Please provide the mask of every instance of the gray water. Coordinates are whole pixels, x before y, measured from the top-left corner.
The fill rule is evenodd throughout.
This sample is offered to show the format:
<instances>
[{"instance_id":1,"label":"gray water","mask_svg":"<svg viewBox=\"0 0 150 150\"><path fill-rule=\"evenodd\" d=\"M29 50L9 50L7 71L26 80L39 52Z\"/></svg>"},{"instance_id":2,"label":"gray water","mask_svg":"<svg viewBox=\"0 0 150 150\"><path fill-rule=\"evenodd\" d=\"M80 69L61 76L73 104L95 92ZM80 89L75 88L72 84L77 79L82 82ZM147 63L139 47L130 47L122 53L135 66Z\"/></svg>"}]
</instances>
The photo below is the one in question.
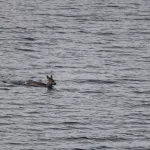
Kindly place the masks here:
<instances>
[{"instance_id":1,"label":"gray water","mask_svg":"<svg viewBox=\"0 0 150 150\"><path fill-rule=\"evenodd\" d=\"M10 0L12 1L1 0L0 3L0 149L4 150L107 150L150 150L150 45L150 1L148 0L58 0ZM28 87L19 85L15 85L12 81L41 80L46 83L46 75L52 74L57 84L52 91L42 87ZM7 83L2 82L7 80Z\"/></svg>"}]
</instances>

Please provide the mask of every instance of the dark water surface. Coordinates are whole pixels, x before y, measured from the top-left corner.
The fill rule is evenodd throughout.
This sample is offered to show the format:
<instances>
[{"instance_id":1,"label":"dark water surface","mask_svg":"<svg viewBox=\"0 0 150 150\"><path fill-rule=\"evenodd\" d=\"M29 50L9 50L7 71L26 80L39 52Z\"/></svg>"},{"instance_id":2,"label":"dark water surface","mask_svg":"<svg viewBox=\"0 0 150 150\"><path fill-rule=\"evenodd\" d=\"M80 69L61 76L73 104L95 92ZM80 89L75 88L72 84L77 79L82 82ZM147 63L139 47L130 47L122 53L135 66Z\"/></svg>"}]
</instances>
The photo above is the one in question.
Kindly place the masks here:
<instances>
[{"instance_id":1,"label":"dark water surface","mask_svg":"<svg viewBox=\"0 0 150 150\"><path fill-rule=\"evenodd\" d=\"M0 150L49 150L51 149L58 150L150 150L150 48L150 0L80 0L36 0L32 1L26 0L10 0L12 1L1 0L0 3ZM56 80L57 84L53 90L49 90L41 87L29 87L14 85L11 81L40 80L46 80L46 75L53 75ZM8 83L3 83L3 81L8 81Z\"/></svg>"}]
</instances>

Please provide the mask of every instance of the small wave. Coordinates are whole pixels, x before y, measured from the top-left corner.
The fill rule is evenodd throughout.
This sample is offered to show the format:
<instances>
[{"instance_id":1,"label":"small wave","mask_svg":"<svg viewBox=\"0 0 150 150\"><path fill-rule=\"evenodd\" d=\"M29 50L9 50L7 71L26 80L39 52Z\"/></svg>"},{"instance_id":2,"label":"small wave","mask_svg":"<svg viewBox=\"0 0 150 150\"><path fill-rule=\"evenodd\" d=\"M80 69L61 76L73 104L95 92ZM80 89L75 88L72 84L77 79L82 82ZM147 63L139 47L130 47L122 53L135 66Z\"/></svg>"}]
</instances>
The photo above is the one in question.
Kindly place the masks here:
<instances>
[{"instance_id":1,"label":"small wave","mask_svg":"<svg viewBox=\"0 0 150 150\"><path fill-rule=\"evenodd\" d=\"M85 80L79 80L75 82L80 83L90 83L103 84L116 84L117 82L118 81L108 80L98 80L92 79L89 79Z\"/></svg>"},{"instance_id":2,"label":"small wave","mask_svg":"<svg viewBox=\"0 0 150 150\"><path fill-rule=\"evenodd\" d=\"M111 32L98 32L94 34L99 35L107 35L105 36L115 35L115 33Z\"/></svg>"},{"instance_id":3,"label":"small wave","mask_svg":"<svg viewBox=\"0 0 150 150\"><path fill-rule=\"evenodd\" d=\"M91 139L85 136L81 136L83 137L69 137L65 139L69 141L80 140L87 140Z\"/></svg>"},{"instance_id":4,"label":"small wave","mask_svg":"<svg viewBox=\"0 0 150 150\"><path fill-rule=\"evenodd\" d=\"M8 145L15 145L13 146L17 145L15 146L20 145L21 145L21 146L26 144L24 143L12 142L5 143Z\"/></svg>"},{"instance_id":5,"label":"small wave","mask_svg":"<svg viewBox=\"0 0 150 150\"><path fill-rule=\"evenodd\" d=\"M42 106L43 105L47 105L47 103L43 102L32 102L31 104L36 106L37 105Z\"/></svg>"},{"instance_id":6,"label":"small wave","mask_svg":"<svg viewBox=\"0 0 150 150\"><path fill-rule=\"evenodd\" d=\"M85 93L94 94L99 93L103 93L103 92L99 90L92 91L86 90L88 91L79 92L81 93Z\"/></svg>"},{"instance_id":7,"label":"small wave","mask_svg":"<svg viewBox=\"0 0 150 150\"><path fill-rule=\"evenodd\" d=\"M26 30L27 28L19 26L16 26L16 29Z\"/></svg>"},{"instance_id":8,"label":"small wave","mask_svg":"<svg viewBox=\"0 0 150 150\"><path fill-rule=\"evenodd\" d=\"M23 38L23 39L31 41L35 41L37 39L30 37L25 37L27 38Z\"/></svg>"},{"instance_id":9,"label":"small wave","mask_svg":"<svg viewBox=\"0 0 150 150\"><path fill-rule=\"evenodd\" d=\"M62 29L64 28L61 26L56 26L58 25L54 26L45 25L44 27L47 28L55 30Z\"/></svg>"},{"instance_id":10,"label":"small wave","mask_svg":"<svg viewBox=\"0 0 150 150\"><path fill-rule=\"evenodd\" d=\"M6 91L11 89L8 88L0 88L0 90L5 90Z\"/></svg>"},{"instance_id":11,"label":"small wave","mask_svg":"<svg viewBox=\"0 0 150 150\"><path fill-rule=\"evenodd\" d=\"M141 21L145 21L143 20L148 21L150 20L150 18L136 18L131 20L136 20L139 21L137 20Z\"/></svg>"},{"instance_id":12,"label":"small wave","mask_svg":"<svg viewBox=\"0 0 150 150\"><path fill-rule=\"evenodd\" d=\"M5 116L0 116L0 119L9 119L13 117L10 115L3 115Z\"/></svg>"},{"instance_id":13,"label":"small wave","mask_svg":"<svg viewBox=\"0 0 150 150\"><path fill-rule=\"evenodd\" d=\"M22 106L23 104L22 103L10 102L7 104L17 106Z\"/></svg>"},{"instance_id":14,"label":"small wave","mask_svg":"<svg viewBox=\"0 0 150 150\"><path fill-rule=\"evenodd\" d=\"M87 149L79 148L73 148L73 150L85 150Z\"/></svg>"},{"instance_id":15,"label":"small wave","mask_svg":"<svg viewBox=\"0 0 150 150\"><path fill-rule=\"evenodd\" d=\"M120 137L115 136L107 137L97 138L99 137L90 137L84 136L81 136L77 137L69 137L65 139L70 141L79 140L88 140L101 142L104 141L115 141L113 142L118 141L124 141L128 140L128 139Z\"/></svg>"},{"instance_id":16,"label":"small wave","mask_svg":"<svg viewBox=\"0 0 150 150\"><path fill-rule=\"evenodd\" d=\"M150 82L149 80L139 79L128 78L124 78L120 80L124 81L137 82Z\"/></svg>"},{"instance_id":17,"label":"small wave","mask_svg":"<svg viewBox=\"0 0 150 150\"><path fill-rule=\"evenodd\" d=\"M12 123L8 122L10 123L0 123L0 126L3 126L12 125L16 123Z\"/></svg>"},{"instance_id":18,"label":"small wave","mask_svg":"<svg viewBox=\"0 0 150 150\"><path fill-rule=\"evenodd\" d=\"M72 125L81 124L85 124L80 122L68 121L70 122L63 122L63 124L68 125Z\"/></svg>"},{"instance_id":19,"label":"small wave","mask_svg":"<svg viewBox=\"0 0 150 150\"><path fill-rule=\"evenodd\" d=\"M149 35L150 33L150 32L140 32L142 31L138 32L137 31L135 32L130 32L130 34L138 34ZM131 48L132 48L132 47L131 46Z\"/></svg>"},{"instance_id":20,"label":"small wave","mask_svg":"<svg viewBox=\"0 0 150 150\"><path fill-rule=\"evenodd\" d=\"M101 150L112 149L112 147L104 146L98 146L100 147L95 147L88 149L91 150Z\"/></svg>"},{"instance_id":21,"label":"small wave","mask_svg":"<svg viewBox=\"0 0 150 150\"><path fill-rule=\"evenodd\" d=\"M29 111L31 112L27 112L27 114L39 114L39 112L37 111Z\"/></svg>"},{"instance_id":22,"label":"small wave","mask_svg":"<svg viewBox=\"0 0 150 150\"><path fill-rule=\"evenodd\" d=\"M139 94L150 94L150 90L146 91L133 91L134 93Z\"/></svg>"},{"instance_id":23,"label":"small wave","mask_svg":"<svg viewBox=\"0 0 150 150\"><path fill-rule=\"evenodd\" d=\"M28 52L33 52L35 51L31 49L21 48L16 48L16 50Z\"/></svg>"},{"instance_id":24,"label":"small wave","mask_svg":"<svg viewBox=\"0 0 150 150\"><path fill-rule=\"evenodd\" d=\"M116 19L102 19L99 21L108 22L122 22L122 20Z\"/></svg>"},{"instance_id":25,"label":"small wave","mask_svg":"<svg viewBox=\"0 0 150 150\"><path fill-rule=\"evenodd\" d=\"M73 148L73 150L99 150L103 149L101 150L106 149L111 149L113 147L102 146L98 146L100 147L92 147L87 149L86 147L86 149L82 148Z\"/></svg>"}]
</instances>

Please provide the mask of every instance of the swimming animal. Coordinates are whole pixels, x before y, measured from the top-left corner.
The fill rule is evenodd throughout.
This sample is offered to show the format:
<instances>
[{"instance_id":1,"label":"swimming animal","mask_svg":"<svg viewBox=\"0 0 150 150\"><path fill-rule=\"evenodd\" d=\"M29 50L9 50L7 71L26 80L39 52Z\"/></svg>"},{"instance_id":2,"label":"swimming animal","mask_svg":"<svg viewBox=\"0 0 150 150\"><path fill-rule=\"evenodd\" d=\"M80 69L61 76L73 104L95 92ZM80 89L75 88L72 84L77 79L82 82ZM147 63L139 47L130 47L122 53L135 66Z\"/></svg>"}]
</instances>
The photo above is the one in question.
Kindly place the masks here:
<instances>
[{"instance_id":1,"label":"swimming animal","mask_svg":"<svg viewBox=\"0 0 150 150\"><path fill-rule=\"evenodd\" d=\"M36 81L30 80L23 82L25 81L10 81L11 84L22 85L28 86L39 87L47 87L48 89L52 89L54 85L56 85L55 79L54 81L52 74L49 78L49 76L47 76L47 83L43 83L42 81ZM3 81L3 83L9 83L7 81Z\"/></svg>"},{"instance_id":2,"label":"swimming animal","mask_svg":"<svg viewBox=\"0 0 150 150\"><path fill-rule=\"evenodd\" d=\"M28 86L41 87L46 87L50 89L54 86L52 85L56 85L56 83L51 74L50 78L48 75L47 78L48 79L47 83L42 83L44 82L30 80L25 82L24 85Z\"/></svg>"}]
</instances>

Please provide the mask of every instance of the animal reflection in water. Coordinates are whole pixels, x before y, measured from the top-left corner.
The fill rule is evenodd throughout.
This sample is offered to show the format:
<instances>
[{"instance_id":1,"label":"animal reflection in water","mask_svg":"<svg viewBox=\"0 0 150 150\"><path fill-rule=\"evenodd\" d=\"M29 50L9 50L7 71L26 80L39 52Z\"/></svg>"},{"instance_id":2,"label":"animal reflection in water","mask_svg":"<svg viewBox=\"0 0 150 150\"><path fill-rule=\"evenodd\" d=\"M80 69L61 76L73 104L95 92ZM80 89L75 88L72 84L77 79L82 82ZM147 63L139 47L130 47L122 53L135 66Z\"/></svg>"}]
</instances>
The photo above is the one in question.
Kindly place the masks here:
<instances>
[{"instance_id":1,"label":"animal reflection in water","mask_svg":"<svg viewBox=\"0 0 150 150\"><path fill-rule=\"evenodd\" d=\"M56 86L56 83L52 76L53 75L49 76L51 77L47 76L47 81L48 79L47 83L44 83L40 81L37 81L29 80L25 82L19 81L15 81L11 82L11 83L19 85L31 86L36 87L47 87L48 89L52 89L55 84ZM4 81L2 82L6 83L8 82Z\"/></svg>"}]
</instances>

